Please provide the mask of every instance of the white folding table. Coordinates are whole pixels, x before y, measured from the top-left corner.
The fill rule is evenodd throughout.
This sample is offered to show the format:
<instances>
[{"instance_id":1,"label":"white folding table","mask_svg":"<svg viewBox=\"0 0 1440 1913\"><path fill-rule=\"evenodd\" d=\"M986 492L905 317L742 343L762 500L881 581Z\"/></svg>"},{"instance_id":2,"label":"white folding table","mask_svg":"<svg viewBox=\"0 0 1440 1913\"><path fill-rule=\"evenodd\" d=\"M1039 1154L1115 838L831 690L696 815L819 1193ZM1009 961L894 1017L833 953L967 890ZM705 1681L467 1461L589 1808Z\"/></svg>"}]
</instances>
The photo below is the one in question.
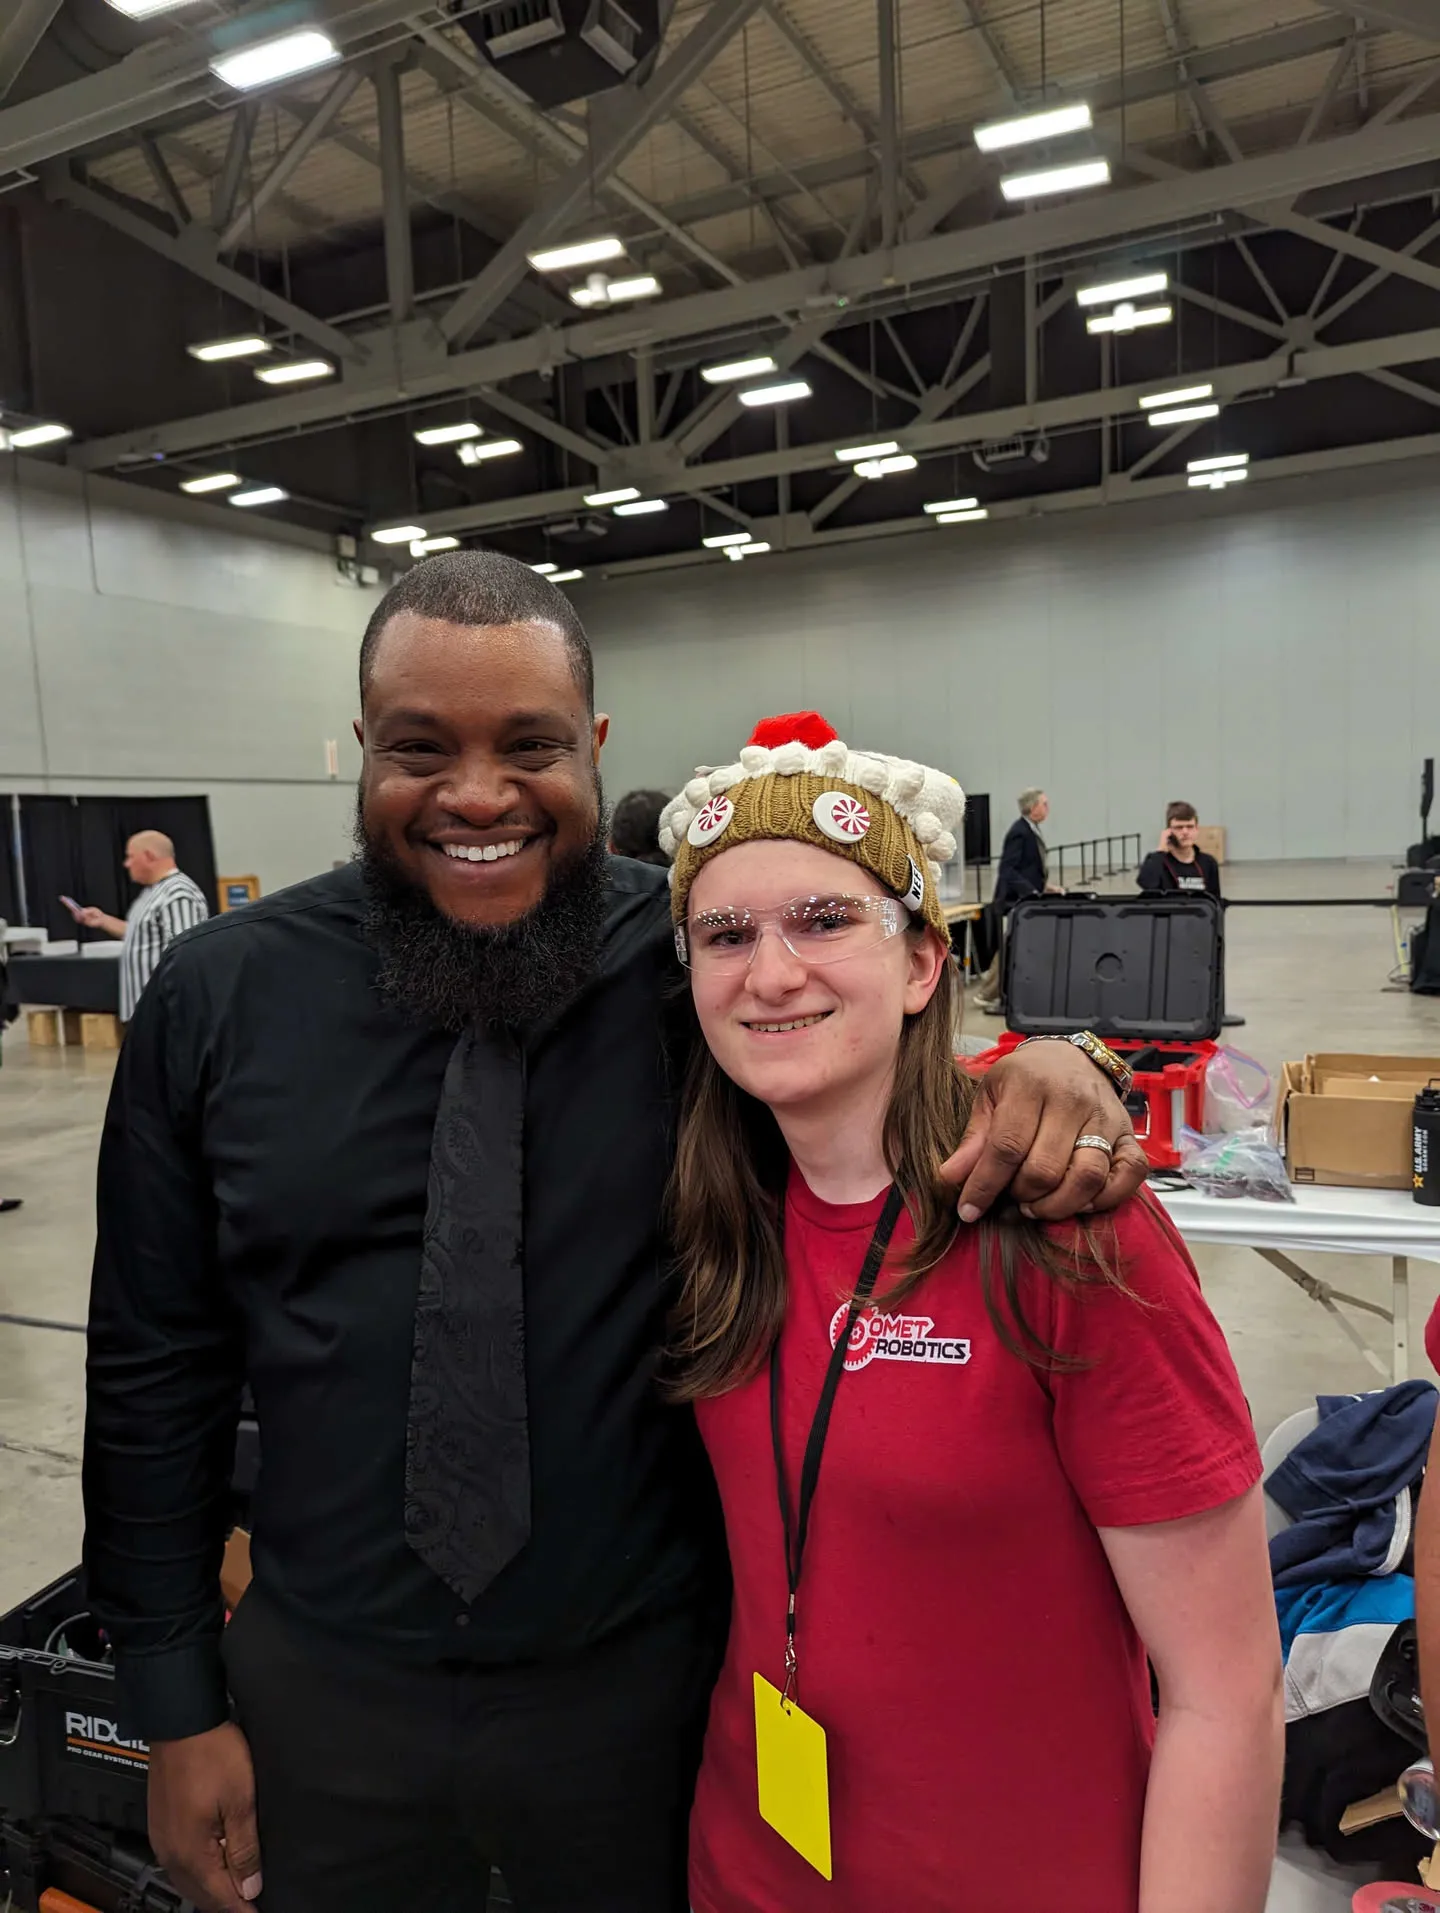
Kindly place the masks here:
<instances>
[{"instance_id":1,"label":"white folding table","mask_svg":"<svg viewBox=\"0 0 1440 1913\"><path fill-rule=\"evenodd\" d=\"M1440 1210L1416 1204L1408 1192L1295 1186L1295 1203L1270 1203L1250 1198L1220 1199L1192 1190L1159 1186L1153 1189L1187 1242L1249 1247L1325 1309L1383 1377L1387 1368L1339 1305L1378 1315L1393 1325L1391 1380L1405 1380L1408 1372L1409 1258L1440 1262ZM1392 1270L1392 1308L1340 1291L1294 1262L1293 1254L1316 1252L1390 1258Z\"/></svg>"}]
</instances>

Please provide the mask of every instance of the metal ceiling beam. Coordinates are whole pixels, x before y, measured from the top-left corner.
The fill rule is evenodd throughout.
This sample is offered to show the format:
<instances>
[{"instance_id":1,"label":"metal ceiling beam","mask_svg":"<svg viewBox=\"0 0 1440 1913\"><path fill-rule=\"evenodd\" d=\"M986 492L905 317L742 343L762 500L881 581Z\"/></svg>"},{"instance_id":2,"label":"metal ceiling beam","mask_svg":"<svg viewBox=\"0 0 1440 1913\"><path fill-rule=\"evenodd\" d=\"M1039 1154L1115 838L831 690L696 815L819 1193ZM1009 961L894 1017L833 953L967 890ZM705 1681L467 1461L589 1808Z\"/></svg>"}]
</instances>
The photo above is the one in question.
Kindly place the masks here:
<instances>
[{"instance_id":1,"label":"metal ceiling beam","mask_svg":"<svg viewBox=\"0 0 1440 1913\"><path fill-rule=\"evenodd\" d=\"M97 140L144 125L166 113L233 96L208 68L216 54L269 38L298 24L291 0L276 0L234 19L219 18L201 27L180 28L147 42L111 66L0 111L0 172L35 166ZM395 27L416 9L412 0L308 0L304 21L326 31L343 46ZM244 40L236 31L244 21Z\"/></svg>"},{"instance_id":2,"label":"metal ceiling beam","mask_svg":"<svg viewBox=\"0 0 1440 1913\"><path fill-rule=\"evenodd\" d=\"M896 0L876 0L879 100L881 246L890 249L899 240L899 156L900 134L898 115L897 33Z\"/></svg>"},{"instance_id":3,"label":"metal ceiling beam","mask_svg":"<svg viewBox=\"0 0 1440 1913\"><path fill-rule=\"evenodd\" d=\"M678 105L672 112L671 119L702 152L723 171L732 184L745 192L748 205L761 213L773 232L780 250L788 265L794 267L813 256L803 235L793 229L780 207L749 192L744 172L720 142L712 137L687 109ZM737 273L734 277L736 281L742 276Z\"/></svg>"},{"instance_id":4,"label":"metal ceiling beam","mask_svg":"<svg viewBox=\"0 0 1440 1913\"><path fill-rule=\"evenodd\" d=\"M1024 91L1018 72L1011 64L999 42L993 29L984 18L979 0L956 0L956 7L967 27L973 33L985 59L993 74L998 79L1010 102L1015 105L1022 102Z\"/></svg>"},{"instance_id":5,"label":"metal ceiling beam","mask_svg":"<svg viewBox=\"0 0 1440 1913\"><path fill-rule=\"evenodd\" d=\"M761 0L713 0L679 46L640 86L626 88L625 110L612 113L604 132L591 149L540 196L540 202L467 290L460 295L439 321L440 331L450 345L462 344L526 274L528 252L562 229L600 182L610 177L707 68L759 6Z\"/></svg>"},{"instance_id":6,"label":"metal ceiling beam","mask_svg":"<svg viewBox=\"0 0 1440 1913\"><path fill-rule=\"evenodd\" d=\"M1315 321L1317 331L1324 330L1346 311L1366 297L1391 276L1391 268L1387 265L1377 269L1355 287L1321 311ZM1401 249L1405 257L1412 259L1440 239L1440 219L1426 227Z\"/></svg>"},{"instance_id":7,"label":"metal ceiling beam","mask_svg":"<svg viewBox=\"0 0 1440 1913\"><path fill-rule=\"evenodd\" d=\"M259 101L245 100L238 105L231 119L223 162L212 184L210 224L218 230L225 228L231 221L241 188L259 112Z\"/></svg>"},{"instance_id":8,"label":"metal ceiling beam","mask_svg":"<svg viewBox=\"0 0 1440 1913\"><path fill-rule=\"evenodd\" d=\"M157 141L143 133L136 142L159 193L179 232L191 223L192 216L188 204L178 186Z\"/></svg>"},{"instance_id":9,"label":"metal ceiling beam","mask_svg":"<svg viewBox=\"0 0 1440 1913\"><path fill-rule=\"evenodd\" d=\"M235 249L247 235L253 236L260 213L290 181L318 142L328 134L336 119L358 87L362 76L357 68L351 66L340 74L315 107L309 109L300 127L264 177L255 187L247 204L224 221L217 249L224 254Z\"/></svg>"},{"instance_id":10,"label":"metal ceiling beam","mask_svg":"<svg viewBox=\"0 0 1440 1913\"><path fill-rule=\"evenodd\" d=\"M58 12L64 0L13 0L7 15L0 27L0 100L5 97L18 78Z\"/></svg>"},{"instance_id":11,"label":"metal ceiling beam","mask_svg":"<svg viewBox=\"0 0 1440 1913\"><path fill-rule=\"evenodd\" d=\"M1104 387L1027 406L1014 406L898 429L890 434L916 455L936 454L1034 430L1059 431L1096 425L1107 419L1139 415L1139 399L1154 388L1154 379L1119 387ZM1283 351L1264 359L1219 368L1210 376L1223 403L1272 388L1281 377L1293 376L1312 381L1363 374L1440 357L1440 327L1337 348L1319 347L1292 355ZM662 488L674 494L774 479L785 473L835 469L834 443L828 441L715 462L665 474ZM540 522L581 508L584 493L577 489L531 495L426 514L426 528L432 535L459 534Z\"/></svg>"},{"instance_id":12,"label":"metal ceiling beam","mask_svg":"<svg viewBox=\"0 0 1440 1913\"><path fill-rule=\"evenodd\" d=\"M790 16L781 0L765 0L765 17L827 93L843 118L855 127L872 153L878 150L880 127L854 92L829 65L820 51ZM902 156L902 176L913 199L921 199L924 193L923 183ZM868 158L862 170L868 170Z\"/></svg>"},{"instance_id":13,"label":"metal ceiling beam","mask_svg":"<svg viewBox=\"0 0 1440 1913\"><path fill-rule=\"evenodd\" d=\"M1346 74L1357 54L1360 44L1359 33L1351 37L1337 53L1320 91L1312 105L1297 142L1300 146L1307 144L1316 136L1328 114Z\"/></svg>"},{"instance_id":14,"label":"metal ceiling beam","mask_svg":"<svg viewBox=\"0 0 1440 1913\"><path fill-rule=\"evenodd\" d=\"M170 262L202 278L253 311L262 312L278 326L306 338L343 360L356 361L364 356L360 342L220 262L214 255L214 236L193 223L177 236L161 229L148 208L141 209L137 201L127 204L109 190L84 184L70 176L63 161L42 169L41 179L47 198L92 216Z\"/></svg>"},{"instance_id":15,"label":"metal ceiling beam","mask_svg":"<svg viewBox=\"0 0 1440 1913\"><path fill-rule=\"evenodd\" d=\"M1370 0L1360 0L1360 4L1352 4L1351 9L1358 18L1378 27L1401 31L1419 38L1440 41L1440 0L1382 0L1382 4L1372 4Z\"/></svg>"},{"instance_id":16,"label":"metal ceiling beam","mask_svg":"<svg viewBox=\"0 0 1440 1913\"><path fill-rule=\"evenodd\" d=\"M1354 233L1279 207L1262 209L1262 217L1287 231L1328 249L1362 261L1390 275L1402 276L1433 291L1440 291L1440 270L1407 253L1378 245Z\"/></svg>"},{"instance_id":17,"label":"metal ceiling beam","mask_svg":"<svg viewBox=\"0 0 1440 1913\"><path fill-rule=\"evenodd\" d=\"M543 437L597 467L613 455L615 448L611 442L582 434L493 386L480 387L478 396L484 405L525 429Z\"/></svg>"},{"instance_id":18,"label":"metal ceiling beam","mask_svg":"<svg viewBox=\"0 0 1440 1913\"><path fill-rule=\"evenodd\" d=\"M1288 200L1311 188L1351 181L1431 158L1440 147L1440 116L1425 116L1214 169L1125 189L898 246L892 253L867 254L588 320L455 354L416 354L406 362L401 383L386 352L367 376L348 379L343 388L293 395L143 429L73 450L73 461L101 466L155 451L172 452L231 444L385 408L403 394L418 399L553 368L567 362L769 322L778 311L832 317L897 283L916 288L932 283L974 284L995 269L1026 258L1071 257L1080 249L1249 206Z\"/></svg>"},{"instance_id":19,"label":"metal ceiling beam","mask_svg":"<svg viewBox=\"0 0 1440 1913\"><path fill-rule=\"evenodd\" d=\"M404 324L415 314L415 286L404 141L404 127L400 69L393 59L378 62L372 76L376 105L382 193L382 226L388 302L392 324Z\"/></svg>"}]
</instances>

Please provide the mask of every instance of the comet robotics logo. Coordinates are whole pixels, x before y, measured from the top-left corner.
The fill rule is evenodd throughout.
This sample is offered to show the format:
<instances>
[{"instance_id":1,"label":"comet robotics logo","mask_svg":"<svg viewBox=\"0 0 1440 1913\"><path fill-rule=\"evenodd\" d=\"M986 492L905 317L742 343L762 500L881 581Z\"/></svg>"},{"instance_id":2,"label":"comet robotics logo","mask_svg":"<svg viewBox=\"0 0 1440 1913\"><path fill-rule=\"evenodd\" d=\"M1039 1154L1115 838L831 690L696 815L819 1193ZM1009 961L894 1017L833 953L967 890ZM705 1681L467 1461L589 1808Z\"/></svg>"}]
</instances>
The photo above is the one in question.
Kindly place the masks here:
<instances>
[{"instance_id":1,"label":"comet robotics logo","mask_svg":"<svg viewBox=\"0 0 1440 1913\"><path fill-rule=\"evenodd\" d=\"M970 1362L971 1340L935 1336L933 1319L921 1315L887 1312L870 1307L859 1314L852 1329L844 1365L846 1372L857 1372L875 1359L962 1366ZM832 1349L843 1331L849 1305L840 1306L829 1325Z\"/></svg>"}]
</instances>

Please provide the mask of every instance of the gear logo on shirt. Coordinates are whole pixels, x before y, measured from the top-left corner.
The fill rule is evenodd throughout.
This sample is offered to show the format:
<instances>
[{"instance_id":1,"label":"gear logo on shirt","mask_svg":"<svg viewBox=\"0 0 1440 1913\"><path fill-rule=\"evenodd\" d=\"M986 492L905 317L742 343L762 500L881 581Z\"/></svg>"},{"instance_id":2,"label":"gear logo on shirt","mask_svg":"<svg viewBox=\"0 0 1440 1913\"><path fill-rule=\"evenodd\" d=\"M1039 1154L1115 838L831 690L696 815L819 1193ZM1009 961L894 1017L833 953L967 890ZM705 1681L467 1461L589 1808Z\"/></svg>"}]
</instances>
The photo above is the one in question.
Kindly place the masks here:
<instances>
[{"instance_id":1,"label":"gear logo on shirt","mask_svg":"<svg viewBox=\"0 0 1440 1913\"><path fill-rule=\"evenodd\" d=\"M888 1312L871 1307L857 1315L843 1367L847 1373L858 1371L875 1359L964 1366L971 1358L971 1340L934 1335L934 1319L916 1314ZM848 1303L839 1306L829 1326L832 1349L842 1333L849 1311Z\"/></svg>"}]
</instances>

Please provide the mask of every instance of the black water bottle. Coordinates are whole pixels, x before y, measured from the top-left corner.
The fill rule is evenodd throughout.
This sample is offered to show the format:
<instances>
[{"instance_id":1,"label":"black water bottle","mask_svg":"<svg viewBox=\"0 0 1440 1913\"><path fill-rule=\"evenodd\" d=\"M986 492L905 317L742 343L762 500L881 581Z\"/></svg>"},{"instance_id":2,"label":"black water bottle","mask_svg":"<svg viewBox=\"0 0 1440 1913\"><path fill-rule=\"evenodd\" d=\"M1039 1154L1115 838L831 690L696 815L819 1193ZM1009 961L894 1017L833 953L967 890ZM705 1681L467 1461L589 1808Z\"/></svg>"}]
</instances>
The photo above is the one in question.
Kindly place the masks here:
<instances>
[{"instance_id":1,"label":"black water bottle","mask_svg":"<svg viewBox=\"0 0 1440 1913\"><path fill-rule=\"evenodd\" d=\"M1416 1203L1440 1208L1440 1079L1431 1079L1430 1083L1415 1099L1413 1121L1413 1194Z\"/></svg>"}]
</instances>

